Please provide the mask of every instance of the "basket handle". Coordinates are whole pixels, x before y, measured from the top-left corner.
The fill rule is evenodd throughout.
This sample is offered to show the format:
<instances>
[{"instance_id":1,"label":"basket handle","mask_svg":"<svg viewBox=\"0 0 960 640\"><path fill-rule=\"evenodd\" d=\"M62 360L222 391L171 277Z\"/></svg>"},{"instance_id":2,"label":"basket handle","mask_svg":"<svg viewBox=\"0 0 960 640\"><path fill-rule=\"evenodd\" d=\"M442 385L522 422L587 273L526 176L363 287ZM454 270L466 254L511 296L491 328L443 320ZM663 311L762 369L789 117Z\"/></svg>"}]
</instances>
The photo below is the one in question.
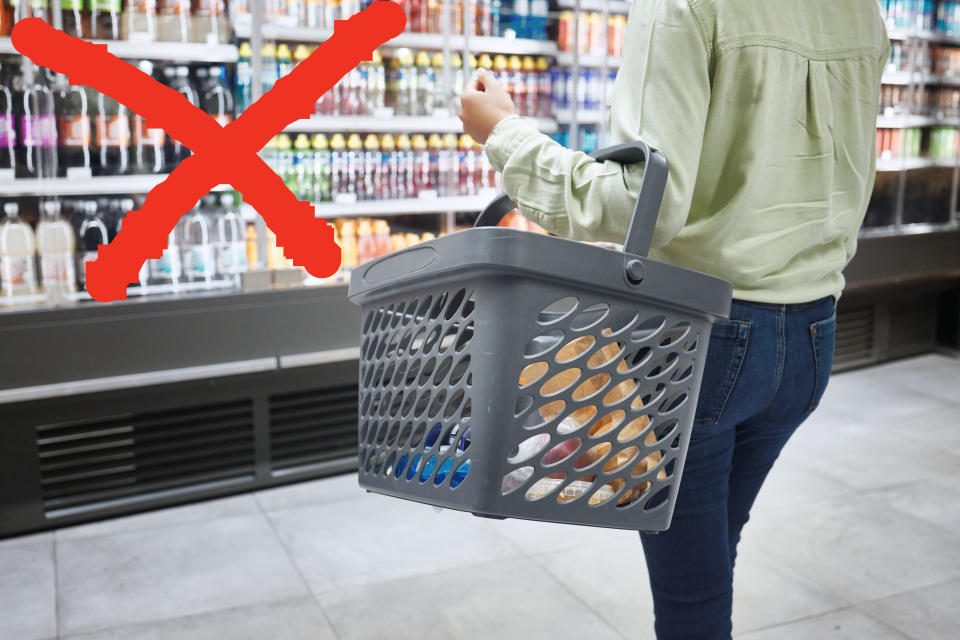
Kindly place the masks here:
<instances>
[{"instance_id":1,"label":"basket handle","mask_svg":"<svg viewBox=\"0 0 960 640\"><path fill-rule=\"evenodd\" d=\"M603 161L609 160L623 164L646 163L638 194L637 200L624 244L624 252L640 256L646 256L651 243L668 175L668 165L666 157L660 152L650 148L644 141L633 141L597 150L589 155L596 160ZM501 194L488 204L476 220L474 227L496 226L505 215L514 209L515 205L507 194Z\"/></svg>"}]
</instances>

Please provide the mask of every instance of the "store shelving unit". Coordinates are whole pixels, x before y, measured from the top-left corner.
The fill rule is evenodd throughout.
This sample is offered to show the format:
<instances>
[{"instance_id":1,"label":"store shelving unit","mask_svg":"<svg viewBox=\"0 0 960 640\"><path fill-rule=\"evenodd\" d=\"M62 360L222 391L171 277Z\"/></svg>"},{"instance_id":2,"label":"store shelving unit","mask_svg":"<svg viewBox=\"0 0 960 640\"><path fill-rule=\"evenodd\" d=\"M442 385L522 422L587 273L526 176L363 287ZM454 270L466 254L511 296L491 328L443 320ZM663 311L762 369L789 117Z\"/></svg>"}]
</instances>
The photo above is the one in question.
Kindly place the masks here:
<instances>
[{"instance_id":1,"label":"store shelving unit","mask_svg":"<svg viewBox=\"0 0 960 640\"><path fill-rule=\"evenodd\" d=\"M384 133L463 133L463 128L460 119L454 116L393 116L386 118L375 116L315 116L292 123L284 129L287 133L342 132L357 132L374 131ZM549 118L527 118L540 132L553 133L557 128L557 120Z\"/></svg>"},{"instance_id":2,"label":"store shelving unit","mask_svg":"<svg viewBox=\"0 0 960 640\"><path fill-rule=\"evenodd\" d=\"M618 56L609 56L582 54L578 56L574 53L570 52L559 52L556 57L558 66L573 66L576 57L579 67L592 68L607 68L612 70L620 68L622 58Z\"/></svg>"},{"instance_id":3,"label":"store shelving unit","mask_svg":"<svg viewBox=\"0 0 960 640\"><path fill-rule=\"evenodd\" d=\"M602 0L580 0L578 4L577 0L559 0L557 3L559 9L571 10L575 9L579 3L579 9L586 11L602 12L606 9L611 14L616 14L627 15L633 3L627 0L609 0L605 2Z\"/></svg>"},{"instance_id":4,"label":"store shelving unit","mask_svg":"<svg viewBox=\"0 0 960 640\"><path fill-rule=\"evenodd\" d=\"M482 210L496 195L495 190L488 193L469 196L461 196L426 198L416 198L385 200L365 200L350 202L327 202L315 204L316 215L327 219L358 216L385 216L419 214L440 214L450 212L470 212Z\"/></svg>"},{"instance_id":5,"label":"store shelving unit","mask_svg":"<svg viewBox=\"0 0 960 640\"><path fill-rule=\"evenodd\" d=\"M145 59L187 63L196 62L221 63L235 63L238 58L238 50L234 44L219 44L162 42L134 40L90 40L90 42L106 45L111 53L123 59ZM0 42L0 54L18 54L9 37L1 37Z\"/></svg>"},{"instance_id":6,"label":"store shelving unit","mask_svg":"<svg viewBox=\"0 0 960 640\"><path fill-rule=\"evenodd\" d=\"M106 194L127 194L146 193L166 178L168 174L134 175L106 176L78 179L17 179L12 181L0 182L0 197L34 196L43 197ZM218 185L212 191L227 191L233 188L229 185Z\"/></svg>"}]
</instances>

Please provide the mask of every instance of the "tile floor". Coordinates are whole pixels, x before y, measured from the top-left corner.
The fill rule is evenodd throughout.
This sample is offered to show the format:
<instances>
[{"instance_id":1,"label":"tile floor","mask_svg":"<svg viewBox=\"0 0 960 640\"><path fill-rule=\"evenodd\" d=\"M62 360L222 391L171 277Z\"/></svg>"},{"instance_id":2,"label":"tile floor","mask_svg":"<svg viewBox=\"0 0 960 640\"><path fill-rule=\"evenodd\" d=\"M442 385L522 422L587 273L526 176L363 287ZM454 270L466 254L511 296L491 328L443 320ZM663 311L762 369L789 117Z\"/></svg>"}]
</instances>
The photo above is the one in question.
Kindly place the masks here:
<instances>
[{"instance_id":1,"label":"tile floor","mask_svg":"<svg viewBox=\"0 0 960 640\"><path fill-rule=\"evenodd\" d=\"M635 533L512 521L491 521L364 493L350 474L272 490L0 541L0 640L141 640L505 639L651 639L652 609L640 547ZM835 376L817 413L798 432L773 471L744 534L736 577L735 636L744 640L867 639L953 640L960 632L960 359L931 355Z\"/></svg>"}]
</instances>

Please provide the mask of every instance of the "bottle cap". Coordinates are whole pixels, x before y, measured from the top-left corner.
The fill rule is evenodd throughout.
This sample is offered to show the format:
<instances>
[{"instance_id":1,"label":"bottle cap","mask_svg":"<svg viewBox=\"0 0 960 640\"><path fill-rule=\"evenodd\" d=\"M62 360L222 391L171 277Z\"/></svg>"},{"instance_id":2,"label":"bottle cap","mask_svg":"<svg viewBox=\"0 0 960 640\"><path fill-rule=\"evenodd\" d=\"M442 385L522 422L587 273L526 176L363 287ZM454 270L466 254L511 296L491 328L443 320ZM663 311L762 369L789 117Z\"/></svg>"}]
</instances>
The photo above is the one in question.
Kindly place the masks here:
<instances>
[{"instance_id":1,"label":"bottle cap","mask_svg":"<svg viewBox=\"0 0 960 640\"><path fill-rule=\"evenodd\" d=\"M393 135L389 133L382 135L380 142L380 146L382 150L386 151L390 151L394 150L395 146L395 141Z\"/></svg>"},{"instance_id":2,"label":"bottle cap","mask_svg":"<svg viewBox=\"0 0 960 640\"><path fill-rule=\"evenodd\" d=\"M271 42L267 42L263 44L261 51L261 56L264 58L276 58L276 46Z\"/></svg>"},{"instance_id":3,"label":"bottle cap","mask_svg":"<svg viewBox=\"0 0 960 640\"><path fill-rule=\"evenodd\" d=\"M398 149L402 150L406 150L410 149L411 145L411 141L407 134L401 133L396 139L396 145Z\"/></svg>"},{"instance_id":4,"label":"bottle cap","mask_svg":"<svg viewBox=\"0 0 960 640\"><path fill-rule=\"evenodd\" d=\"M281 151L289 151L292 147L290 137L286 134L281 134L276 137L276 148Z\"/></svg>"},{"instance_id":5,"label":"bottle cap","mask_svg":"<svg viewBox=\"0 0 960 640\"><path fill-rule=\"evenodd\" d=\"M289 46L285 43L282 43L276 47L276 57L279 59L290 60L292 56Z\"/></svg>"},{"instance_id":6,"label":"bottle cap","mask_svg":"<svg viewBox=\"0 0 960 640\"><path fill-rule=\"evenodd\" d=\"M189 68L185 66L180 66L176 68L176 73L177 77L189 77Z\"/></svg>"},{"instance_id":7,"label":"bottle cap","mask_svg":"<svg viewBox=\"0 0 960 640\"><path fill-rule=\"evenodd\" d=\"M456 148L457 144L457 138L456 134L450 133L443 136L443 143L445 147L452 148Z\"/></svg>"},{"instance_id":8,"label":"bottle cap","mask_svg":"<svg viewBox=\"0 0 960 640\"><path fill-rule=\"evenodd\" d=\"M367 220L360 220L357 229L357 235L368 235L372 233L372 228L370 222Z\"/></svg>"},{"instance_id":9,"label":"bottle cap","mask_svg":"<svg viewBox=\"0 0 960 640\"><path fill-rule=\"evenodd\" d=\"M350 220L343 220L340 231L342 237L353 236L355 233L355 223Z\"/></svg>"},{"instance_id":10,"label":"bottle cap","mask_svg":"<svg viewBox=\"0 0 960 640\"><path fill-rule=\"evenodd\" d=\"M221 205L225 208L231 208L235 206L235 199L234 194L226 193L221 195L219 199Z\"/></svg>"},{"instance_id":11,"label":"bottle cap","mask_svg":"<svg viewBox=\"0 0 960 640\"><path fill-rule=\"evenodd\" d=\"M325 134L321 133L318 133L313 136L312 141L312 148L316 151L324 151L328 149L329 145L328 140Z\"/></svg>"},{"instance_id":12,"label":"bottle cap","mask_svg":"<svg viewBox=\"0 0 960 640\"><path fill-rule=\"evenodd\" d=\"M473 146L473 141L472 137L468 134L464 133L459 138L459 146L465 148L469 148Z\"/></svg>"},{"instance_id":13,"label":"bottle cap","mask_svg":"<svg viewBox=\"0 0 960 640\"><path fill-rule=\"evenodd\" d=\"M456 69L461 68L463 64L461 56L457 53L453 53L451 57L451 66Z\"/></svg>"},{"instance_id":14,"label":"bottle cap","mask_svg":"<svg viewBox=\"0 0 960 640\"><path fill-rule=\"evenodd\" d=\"M388 234L390 232L388 223L384 219L379 219L374 221L374 225L373 226L374 232L379 234L383 233Z\"/></svg>"},{"instance_id":15,"label":"bottle cap","mask_svg":"<svg viewBox=\"0 0 960 640\"><path fill-rule=\"evenodd\" d=\"M442 146L442 140L439 134L434 133L429 136L427 143L431 149L440 149Z\"/></svg>"},{"instance_id":16,"label":"bottle cap","mask_svg":"<svg viewBox=\"0 0 960 640\"><path fill-rule=\"evenodd\" d=\"M511 55L509 58L508 65L511 71L520 71L522 68L522 63L520 57L516 55Z\"/></svg>"},{"instance_id":17,"label":"bottle cap","mask_svg":"<svg viewBox=\"0 0 960 640\"><path fill-rule=\"evenodd\" d=\"M406 246L410 246L416 244L420 242L420 238L417 234L413 233L406 233L404 237Z\"/></svg>"},{"instance_id":18,"label":"bottle cap","mask_svg":"<svg viewBox=\"0 0 960 640\"><path fill-rule=\"evenodd\" d=\"M296 136L294 143L294 148L297 150L308 150L310 147L310 142L309 137L305 134L301 133Z\"/></svg>"},{"instance_id":19,"label":"bottle cap","mask_svg":"<svg viewBox=\"0 0 960 640\"><path fill-rule=\"evenodd\" d=\"M469 54L467 62L471 70L477 68L478 64L477 57L473 54Z\"/></svg>"},{"instance_id":20,"label":"bottle cap","mask_svg":"<svg viewBox=\"0 0 960 640\"><path fill-rule=\"evenodd\" d=\"M499 54L494 57L493 66L496 70L501 71L506 69L508 65L506 56ZM483 66L482 63L481 61L481 66Z\"/></svg>"},{"instance_id":21,"label":"bottle cap","mask_svg":"<svg viewBox=\"0 0 960 640\"><path fill-rule=\"evenodd\" d=\"M366 136L364 142L364 146L365 150L370 151L374 151L379 150L379 143L378 138L376 134L371 133Z\"/></svg>"},{"instance_id":22,"label":"bottle cap","mask_svg":"<svg viewBox=\"0 0 960 640\"><path fill-rule=\"evenodd\" d=\"M140 71L148 75L152 75L154 70L154 65L152 61L148 60L141 60L137 65Z\"/></svg>"},{"instance_id":23,"label":"bottle cap","mask_svg":"<svg viewBox=\"0 0 960 640\"><path fill-rule=\"evenodd\" d=\"M300 44L295 47L293 54L293 58L299 62L304 60L309 57L310 51L308 47L304 44Z\"/></svg>"},{"instance_id":24,"label":"bottle cap","mask_svg":"<svg viewBox=\"0 0 960 640\"><path fill-rule=\"evenodd\" d=\"M128 212L133 210L135 203L133 198L125 198L121 200L121 208L124 212ZM89 204L93 204L94 210L96 210L96 202L88 203Z\"/></svg>"},{"instance_id":25,"label":"bottle cap","mask_svg":"<svg viewBox=\"0 0 960 640\"><path fill-rule=\"evenodd\" d=\"M378 50L374 50L372 54L371 61L374 64L378 65L382 64L382 57Z\"/></svg>"},{"instance_id":26,"label":"bottle cap","mask_svg":"<svg viewBox=\"0 0 960 640\"><path fill-rule=\"evenodd\" d=\"M175 76L176 74L176 69L173 67L169 67L169 66L163 68L163 75L166 77L171 78Z\"/></svg>"},{"instance_id":27,"label":"bottle cap","mask_svg":"<svg viewBox=\"0 0 960 640\"><path fill-rule=\"evenodd\" d=\"M438 52L433 55L431 62L433 67L438 68L442 68L444 65L444 57L442 52Z\"/></svg>"},{"instance_id":28,"label":"bottle cap","mask_svg":"<svg viewBox=\"0 0 960 640\"><path fill-rule=\"evenodd\" d=\"M205 79L208 75L208 69L204 67L200 67L195 70L195 74L198 79Z\"/></svg>"},{"instance_id":29,"label":"bottle cap","mask_svg":"<svg viewBox=\"0 0 960 640\"><path fill-rule=\"evenodd\" d=\"M350 150L354 151L362 149L363 144L360 135L356 133L352 133L354 134L350 134L347 140L347 145Z\"/></svg>"},{"instance_id":30,"label":"bottle cap","mask_svg":"<svg viewBox=\"0 0 960 640\"><path fill-rule=\"evenodd\" d=\"M332 150L338 151L343 150L346 145L345 139L342 134L336 133L331 137L330 142L330 146Z\"/></svg>"},{"instance_id":31,"label":"bottle cap","mask_svg":"<svg viewBox=\"0 0 960 640\"><path fill-rule=\"evenodd\" d=\"M436 238L435 234L428 232L421 235L421 241L424 242L432 240Z\"/></svg>"},{"instance_id":32,"label":"bottle cap","mask_svg":"<svg viewBox=\"0 0 960 640\"><path fill-rule=\"evenodd\" d=\"M15 202L6 202L3 207L5 214L12 216L18 214L19 210L19 205Z\"/></svg>"},{"instance_id":33,"label":"bottle cap","mask_svg":"<svg viewBox=\"0 0 960 640\"><path fill-rule=\"evenodd\" d=\"M209 73L210 77L219 78L224 77L224 68L218 65L216 66L212 66L208 68Z\"/></svg>"},{"instance_id":34,"label":"bottle cap","mask_svg":"<svg viewBox=\"0 0 960 640\"><path fill-rule=\"evenodd\" d=\"M546 57L539 57L536 62L536 66L539 71L544 71L549 69L549 63Z\"/></svg>"},{"instance_id":35,"label":"bottle cap","mask_svg":"<svg viewBox=\"0 0 960 640\"><path fill-rule=\"evenodd\" d=\"M532 56L524 56L522 62L522 67L524 71L532 71L536 69L536 64Z\"/></svg>"},{"instance_id":36,"label":"bottle cap","mask_svg":"<svg viewBox=\"0 0 960 640\"><path fill-rule=\"evenodd\" d=\"M264 149L269 150L273 150L277 148L277 136L273 136L264 146Z\"/></svg>"},{"instance_id":37,"label":"bottle cap","mask_svg":"<svg viewBox=\"0 0 960 640\"><path fill-rule=\"evenodd\" d=\"M431 62L430 54L425 51L422 51L417 54L416 59L416 64L423 67L430 66Z\"/></svg>"},{"instance_id":38,"label":"bottle cap","mask_svg":"<svg viewBox=\"0 0 960 640\"><path fill-rule=\"evenodd\" d=\"M422 134L415 134L412 139L412 145L414 149L418 150L422 150L426 149L427 145L425 136Z\"/></svg>"},{"instance_id":39,"label":"bottle cap","mask_svg":"<svg viewBox=\"0 0 960 640\"><path fill-rule=\"evenodd\" d=\"M250 58L252 55L252 47L248 41L245 41L240 44L238 52L238 56L241 58Z\"/></svg>"},{"instance_id":40,"label":"bottle cap","mask_svg":"<svg viewBox=\"0 0 960 640\"><path fill-rule=\"evenodd\" d=\"M492 69L494 63L492 59L489 54L482 54L479 58L478 63L481 68L488 69ZM502 58L504 56L498 56ZM470 65L473 66L473 64Z\"/></svg>"}]
</instances>

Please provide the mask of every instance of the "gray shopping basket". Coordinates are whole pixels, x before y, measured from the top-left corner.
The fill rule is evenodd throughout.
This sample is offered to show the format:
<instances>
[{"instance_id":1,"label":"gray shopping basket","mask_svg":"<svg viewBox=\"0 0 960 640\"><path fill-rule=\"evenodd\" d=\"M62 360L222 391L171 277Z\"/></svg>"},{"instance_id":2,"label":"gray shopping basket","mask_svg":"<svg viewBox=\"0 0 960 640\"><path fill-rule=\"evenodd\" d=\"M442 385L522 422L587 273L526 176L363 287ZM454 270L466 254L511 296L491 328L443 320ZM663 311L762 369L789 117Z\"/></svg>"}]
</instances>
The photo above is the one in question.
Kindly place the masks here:
<instances>
[{"instance_id":1,"label":"gray shopping basket","mask_svg":"<svg viewBox=\"0 0 960 640\"><path fill-rule=\"evenodd\" d=\"M692 424L712 322L729 314L732 286L724 280L646 258L667 177L666 158L639 141L599 150L594 158L625 163L647 162L623 252L551 236L494 226L514 205L502 195L481 214L475 226L383 257L353 270L348 297L362 308L362 337L360 353L359 480L370 491L495 518L507 517L658 532L669 527Z\"/></svg>"}]
</instances>

